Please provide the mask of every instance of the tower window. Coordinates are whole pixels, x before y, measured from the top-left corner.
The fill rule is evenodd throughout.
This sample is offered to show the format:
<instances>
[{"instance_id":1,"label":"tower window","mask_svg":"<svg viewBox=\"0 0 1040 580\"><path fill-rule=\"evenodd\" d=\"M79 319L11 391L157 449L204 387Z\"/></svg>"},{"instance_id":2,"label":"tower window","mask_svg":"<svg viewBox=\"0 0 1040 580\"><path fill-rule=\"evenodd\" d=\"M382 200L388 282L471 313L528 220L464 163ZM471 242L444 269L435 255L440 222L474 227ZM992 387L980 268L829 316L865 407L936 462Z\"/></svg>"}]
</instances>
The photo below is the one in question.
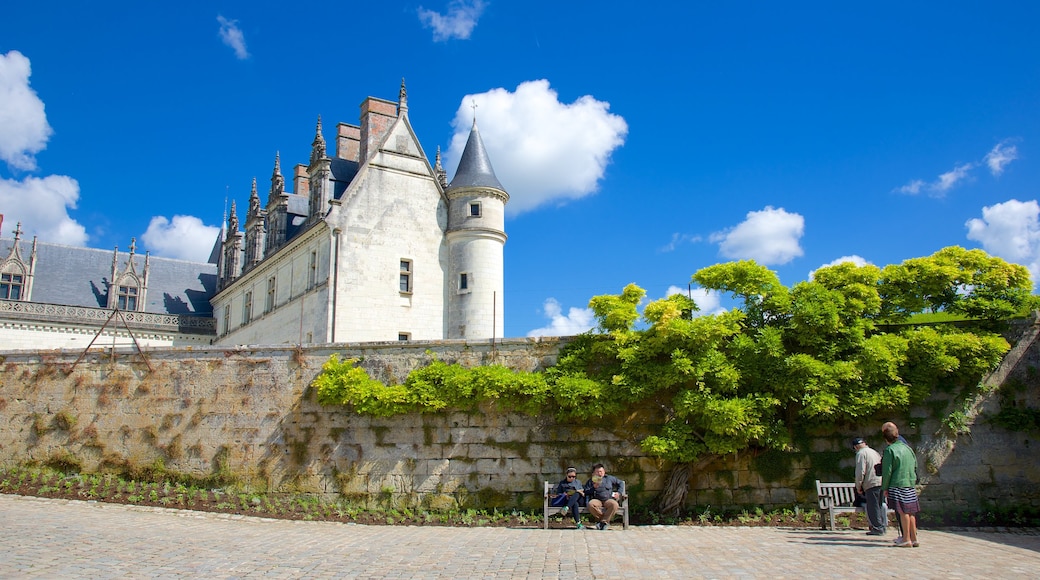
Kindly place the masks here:
<instances>
[{"instance_id":1,"label":"tower window","mask_svg":"<svg viewBox=\"0 0 1040 580\"><path fill-rule=\"evenodd\" d=\"M471 291L473 283L474 282L472 273L460 273L459 277L458 290L459 293L467 293Z\"/></svg>"},{"instance_id":2,"label":"tower window","mask_svg":"<svg viewBox=\"0 0 1040 580\"><path fill-rule=\"evenodd\" d=\"M412 292L412 261L401 259L400 264L399 290L404 293L408 293Z\"/></svg>"},{"instance_id":3,"label":"tower window","mask_svg":"<svg viewBox=\"0 0 1040 580\"><path fill-rule=\"evenodd\" d=\"M471 202L469 205L469 217L481 217L481 206L480 202Z\"/></svg>"},{"instance_id":4,"label":"tower window","mask_svg":"<svg viewBox=\"0 0 1040 580\"><path fill-rule=\"evenodd\" d=\"M399 333L398 338L399 341L407 341L411 340L411 336L410 333Z\"/></svg>"},{"instance_id":5,"label":"tower window","mask_svg":"<svg viewBox=\"0 0 1040 580\"><path fill-rule=\"evenodd\" d=\"M21 274L5 273L0 275L0 299L17 300L21 299L24 283L24 279Z\"/></svg>"},{"instance_id":6,"label":"tower window","mask_svg":"<svg viewBox=\"0 0 1040 580\"><path fill-rule=\"evenodd\" d=\"M119 286L118 289L117 299L118 309L126 311L137 311L137 304L138 288L135 286Z\"/></svg>"}]
</instances>

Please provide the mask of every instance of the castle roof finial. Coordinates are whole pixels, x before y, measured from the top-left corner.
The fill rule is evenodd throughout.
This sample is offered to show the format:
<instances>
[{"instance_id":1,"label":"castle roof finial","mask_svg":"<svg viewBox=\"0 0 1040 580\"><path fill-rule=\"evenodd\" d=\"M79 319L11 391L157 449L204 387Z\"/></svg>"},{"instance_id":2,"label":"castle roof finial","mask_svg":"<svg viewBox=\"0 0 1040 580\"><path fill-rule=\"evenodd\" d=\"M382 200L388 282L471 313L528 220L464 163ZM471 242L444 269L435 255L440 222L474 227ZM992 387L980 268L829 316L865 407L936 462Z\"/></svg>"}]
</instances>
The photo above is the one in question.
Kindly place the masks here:
<instances>
[{"instance_id":1,"label":"castle roof finial","mask_svg":"<svg viewBox=\"0 0 1040 580\"><path fill-rule=\"evenodd\" d=\"M399 92L399 98L398 109L399 115L403 113L407 112L408 107L407 102L407 94L405 80L402 76L401 86Z\"/></svg>"},{"instance_id":2,"label":"castle roof finial","mask_svg":"<svg viewBox=\"0 0 1040 580\"><path fill-rule=\"evenodd\" d=\"M316 134L312 146L311 162L312 164L326 156L326 143L322 134L322 126L321 117L319 114L318 117L316 127Z\"/></svg>"},{"instance_id":3,"label":"castle roof finial","mask_svg":"<svg viewBox=\"0 0 1040 580\"><path fill-rule=\"evenodd\" d=\"M131 259L132 259L136 249L136 239L137 238L133 237L131 239L131 243L129 247L129 252Z\"/></svg>"},{"instance_id":4,"label":"castle roof finial","mask_svg":"<svg viewBox=\"0 0 1040 580\"><path fill-rule=\"evenodd\" d=\"M19 241L23 232L21 228L21 223L20 221L16 223L16 228L14 232L14 241L17 242Z\"/></svg>"}]
</instances>

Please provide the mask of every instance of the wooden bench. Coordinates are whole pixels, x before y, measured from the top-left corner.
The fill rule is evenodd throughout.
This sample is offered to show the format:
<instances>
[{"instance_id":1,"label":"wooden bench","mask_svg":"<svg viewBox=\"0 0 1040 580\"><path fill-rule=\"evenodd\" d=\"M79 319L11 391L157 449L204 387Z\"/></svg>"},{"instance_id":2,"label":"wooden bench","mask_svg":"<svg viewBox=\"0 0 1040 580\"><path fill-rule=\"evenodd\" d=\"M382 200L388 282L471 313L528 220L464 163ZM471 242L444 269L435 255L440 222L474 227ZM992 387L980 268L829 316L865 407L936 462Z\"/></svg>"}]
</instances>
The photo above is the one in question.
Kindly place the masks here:
<instances>
[{"instance_id":1,"label":"wooden bench","mask_svg":"<svg viewBox=\"0 0 1040 580\"><path fill-rule=\"evenodd\" d=\"M550 494L555 489L556 485L546 481L544 482L543 505L543 528L548 530L549 519L550 515L563 514L566 518L569 514L569 510L567 506L550 506ZM628 497L626 490L626 485L624 480L620 480L619 501L619 509L617 513L622 517L623 530L629 528L629 520ZM590 513L586 505L579 507L579 513L584 514Z\"/></svg>"},{"instance_id":2,"label":"wooden bench","mask_svg":"<svg viewBox=\"0 0 1040 580\"><path fill-rule=\"evenodd\" d=\"M827 483L816 480L816 484L820 513L820 521L821 529L834 529L835 525L836 514L844 512L852 513L859 512L865 512L865 506L852 506L856 498L855 483ZM888 507L883 503L884 509L885 521L888 522ZM826 523L825 517L829 518L829 528Z\"/></svg>"}]
</instances>

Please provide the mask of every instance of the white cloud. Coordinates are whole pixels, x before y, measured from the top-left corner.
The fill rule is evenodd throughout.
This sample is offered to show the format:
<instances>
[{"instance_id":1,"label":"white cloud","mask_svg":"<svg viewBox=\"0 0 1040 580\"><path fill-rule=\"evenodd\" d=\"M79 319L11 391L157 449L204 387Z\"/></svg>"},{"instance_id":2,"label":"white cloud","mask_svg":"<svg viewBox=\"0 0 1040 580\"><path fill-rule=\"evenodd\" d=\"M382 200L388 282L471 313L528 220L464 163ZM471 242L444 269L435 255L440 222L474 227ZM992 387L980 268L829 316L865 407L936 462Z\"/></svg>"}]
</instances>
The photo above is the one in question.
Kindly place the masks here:
<instances>
[{"instance_id":1,"label":"white cloud","mask_svg":"<svg viewBox=\"0 0 1040 580\"><path fill-rule=\"evenodd\" d=\"M911 195L915 195L924 192L936 197L942 197L950 190L962 182L971 178L971 171L982 164L986 165L993 176L1000 176L1008 164L1018 159L1017 146L1009 144L1009 140L1004 140L994 146L980 162L970 162L957 165L953 169L938 176L935 181L929 182L918 179L912 180L906 184L895 189L895 192Z\"/></svg>"},{"instance_id":2,"label":"white cloud","mask_svg":"<svg viewBox=\"0 0 1040 580\"><path fill-rule=\"evenodd\" d=\"M448 5L447 14L441 14L435 11L424 9L421 5L418 9L418 15L425 28L432 28L434 33L434 41L445 41L453 38L462 39L468 39L482 14L486 4L483 0L452 0Z\"/></svg>"},{"instance_id":3,"label":"white cloud","mask_svg":"<svg viewBox=\"0 0 1040 580\"><path fill-rule=\"evenodd\" d=\"M967 163L956 167L951 171L941 174L936 182L931 185L931 189L937 193L943 194L953 187L958 183L968 177L969 171L976 166L972 163Z\"/></svg>"},{"instance_id":4,"label":"white cloud","mask_svg":"<svg viewBox=\"0 0 1040 580\"><path fill-rule=\"evenodd\" d=\"M924 181L919 179L917 180L913 180L897 189L897 192L911 195L915 195L919 193L926 185Z\"/></svg>"},{"instance_id":5,"label":"white cloud","mask_svg":"<svg viewBox=\"0 0 1040 580\"><path fill-rule=\"evenodd\" d=\"M1016 145L1008 145L1006 141L1002 141L996 145L985 157L985 162L989 168L992 175L996 176L1000 176L1008 164L1018 159L1018 153Z\"/></svg>"},{"instance_id":6,"label":"white cloud","mask_svg":"<svg viewBox=\"0 0 1040 580\"><path fill-rule=\"evenodd\" d=\"M220 24L219 34L223 43L233 49L236 57L241 60L248 59L249 55L242 30L238 26L238 21L226 19L222 15L218 15L217 19Z\"/></svg>"},{"instance_id":7,"label":"white cloud","mask_svg":"<svg viewBox=\"0 0 1040 580\"><path fill-rule=\"evenodd\" d=\"M847 262L855 264L858 268L870 264L867 260L857 255L852 255L850 256L844 256L822 265L817 268L809 272L808 278L810 281L814 279L815 273L818 269L833 266Z\"/></svg>"},{"instance_id":8,"label":"white cloud","mask_svg":"<svg viewBox=\"0 0 1040 580\"><path fill-rule=\"evenodd\" d=\"M980 242L985 250L1010 262L1025 265L1030 271L1035 285L1040 279L1040 204L1035 200L1023 202L1013 199L1006 202L982 208L983 219L973 218L966 223L968 230L968 239Z\"/></svg>"},{"instance_id":9,"label":"white cloud","mask_svg":"<svg viewBox=\"0 0 1040 580\"><path fill-rule=\"evenodd\" d=\"M452 124L455 132L445 158L445 167L452 171L456 168L471 129L475 103L478 127L497 177L511 196L505 210L512 216L548 203L581 198L596 191L614 150L623 144L628 128L624 118L608 112L610 104L586 95L569 104L561 103L546 79L521 83L513 93L500 87L481 94L464 96Z\"/></svg>"},{"instance_id":10,"label":"white cloud","mask_svg":"<svg viewBox=\"0 0 1040 580\"><path fill-rule=\"evenodd\" d=\"M84 245L87 240L87 235L84 227L68 216L67 209L76 207L79 196L79 186L76 180L66 176L52 175L41 178L29 177L21 181L0 179L0 210L4 215L4 229L10 235L17 223L21 223L26 237L37 236L43 241L54 243L72 245Z\"/></svg>"},{"instance_id":11,"label":"white cloud","mask_svg":"<svg viewBox=\"0 0 1040 580\"><path fill-rule=\"evenodd\" d=\"M657 250L665 253L673 251L680 245L687 243L695 243L701 241L701 237L698 235L677 233L673 233L669 243Z\"/></svg>"},{"instance_id":12,"label":"white cloud","mask_svg":"<svg viewBox=\"0 0 1040 580\"><path fill-rule=\"evenodd\" d=\"M692 298L700 310L693 312L694 317L701 316L725 313L727 309L721 306L721 296L719 293L706 289L698 287L692 288L684 288L677 286L670 286L666 292L666 296L670 296L674 294L681 294Z\"/></svg>"},{"instance_id":13,"label":"white cloud","mask_svg":"<svg viewBox=\"0 0 1040 580\"><path fill-rule=\"evenodd\" d=\"M163 216L154 216L141 238L151 252L158 256L200 262L207 262L220 231L220 227L204 225L200 219L193 216L175 215L171 221Z\"/></svg>"},{"instance_id":14,"label":"white cloud","mask_svg":"<svg viewBox=\"0 0 1040 580\"><path fill-rule=\"evenodd\" d=\"M11 51L6 54L0 54L0 129L0 159L7 163L13 169L30 171L36 169L36 161L34 155L45 148L52 131L46 119L44 103L30 86L31 67L29 59L17 51Z\"/></svg>"},{"instance_id":15,"label":"white cloud","mask_svg":"<svg viewBox=\"0 0 1040 580\"><path fill-rule=\"evenodd\" d=\"M548 326L532 330L527 333L527 337L548 336L574 336L590 330L596 325L594 314L591 309L571 307L566 315L563 314L561 305L555 298L548 298L543 304L543 312L550 321Z\"/></svg>"},{"instance_id":16,"label":"white cloud","mask_svg":"<svg viewBox=\"0 0 1040 580\"><path fill-rule=\"evenodd\" d=\"M782 208L775 209L768 205L764 210L748 212L746 219L733 228L712 234L709 241L720 244L720 255L732 259L752 259L764 265L775 265L784 264L804 254L799 241L804 233L804 218L800 214L787 212Z\"/></svg>"}]
</instances>

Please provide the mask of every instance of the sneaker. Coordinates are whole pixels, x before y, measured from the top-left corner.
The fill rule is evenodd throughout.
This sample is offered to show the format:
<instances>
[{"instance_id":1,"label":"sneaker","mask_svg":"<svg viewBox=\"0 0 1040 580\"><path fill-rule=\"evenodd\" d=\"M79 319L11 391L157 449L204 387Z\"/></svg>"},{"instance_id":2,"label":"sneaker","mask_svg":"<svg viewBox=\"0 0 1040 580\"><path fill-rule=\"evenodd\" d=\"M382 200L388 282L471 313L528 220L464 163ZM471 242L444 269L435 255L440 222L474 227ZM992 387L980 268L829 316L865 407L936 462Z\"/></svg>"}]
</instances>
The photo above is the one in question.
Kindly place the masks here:
<instances>
[{"instance_id":1,"label":"sneaker","mask_svg":"<svg viewBox=\"0 0 1040 580\"><path fill-rule=\"evenodd\" d=\"M914 547L915 548L920 546L920 543L916 541L912 542L912 547Z\"/></svg>"},{"instance_id":2,"label":"sneaker","mask_svg":"<svg viewBox=\"0 0 1040 580\"><path fill-rule=\"evenodd\" d=\"M902 541L904 542L897 543L893 546L898 547L905 548L909 548L913 547L913 543L909 541Z\"/></svg>"},{"instance_id":3,"label":"sneaker","mask_svg":"<svg viewBox=\"0 0 1040 580\"><path fill-rule=\"evenodd\" d=\"M604 530L608 527L607 526L605 522L598 522L596 525L597 530Z\"/></svg>"},{"instance_id":4,"label":"sneaker","mask_svg":"<svg viewBox=\"0 0 1040 580\"><path fill-rule=\"evenodd\" d=\"M871 530L867 532L866 531L866 535L871 536L884 536L885 532L877 530Z\"/></svg>"},{"instance_id":5,"label":"sneaker","mask_svg":"<svg viewBox=\"0 0 1040 580\"><path fill-rule=\"evenodd\" d=\"M899 536L892 542L897 545L903 543L903 539L904 540L903 536Z\"/></svg>"},{"instance_id":6,"label":"sneaker","mask_svg":"<svg viewBox=\"0 0 1040 580\"><path fill-rule=\"evenodd\" d=\"M585 528L585 527L582 523L578 522L575 529L580 530L586 529Z\"/></svg>"}]
</instances>

